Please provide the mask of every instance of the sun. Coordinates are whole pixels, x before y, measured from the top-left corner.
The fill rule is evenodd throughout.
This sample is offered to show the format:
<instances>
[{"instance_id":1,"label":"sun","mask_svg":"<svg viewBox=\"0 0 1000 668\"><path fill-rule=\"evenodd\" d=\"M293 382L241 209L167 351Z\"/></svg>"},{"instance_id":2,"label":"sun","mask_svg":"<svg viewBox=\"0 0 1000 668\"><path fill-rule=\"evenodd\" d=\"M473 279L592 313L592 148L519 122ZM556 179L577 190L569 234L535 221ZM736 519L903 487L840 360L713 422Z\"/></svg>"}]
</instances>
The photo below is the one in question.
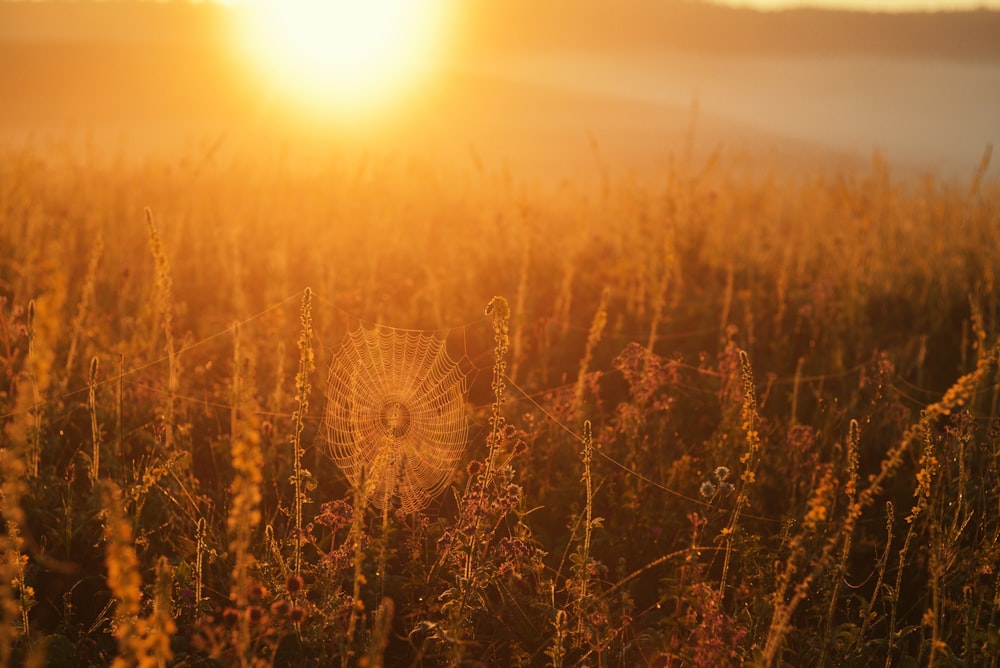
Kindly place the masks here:
<instances>
[{"instance_id":1,"label":"sun","mask_svg":"<svg viewBox=\"0 0 1000 668\"><path fill-rule=\"evenodd\" d=\"M248 0L241 8L238 33L240 48L273 89L314 111L345 116L363 116L376 113L394 99L417 88L440 57L449 16L448 0Z\"/></svg>"}]
</instances>

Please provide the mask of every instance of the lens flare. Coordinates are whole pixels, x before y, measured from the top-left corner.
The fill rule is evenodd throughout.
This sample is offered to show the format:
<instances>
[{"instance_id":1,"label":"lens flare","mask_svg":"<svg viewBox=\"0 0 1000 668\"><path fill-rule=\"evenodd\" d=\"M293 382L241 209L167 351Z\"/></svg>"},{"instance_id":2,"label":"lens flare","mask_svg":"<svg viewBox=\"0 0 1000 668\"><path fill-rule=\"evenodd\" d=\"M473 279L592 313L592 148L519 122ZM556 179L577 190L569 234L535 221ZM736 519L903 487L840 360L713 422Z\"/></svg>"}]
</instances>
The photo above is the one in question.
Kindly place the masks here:
<instances>
[{"instance_id":1,"label":"lens flare","mask_svg":"<svg viewBox=\"0 0 1000 668\"><path fill-rule=\"evenodd\" d=\"M256 0L241 7L238 34L239 47L263 78L269 89L302 107L347 117L374 114L388 106L391 102L420 87L439 59L449 17L448 0Z\"/></svg>"}]
</instances>

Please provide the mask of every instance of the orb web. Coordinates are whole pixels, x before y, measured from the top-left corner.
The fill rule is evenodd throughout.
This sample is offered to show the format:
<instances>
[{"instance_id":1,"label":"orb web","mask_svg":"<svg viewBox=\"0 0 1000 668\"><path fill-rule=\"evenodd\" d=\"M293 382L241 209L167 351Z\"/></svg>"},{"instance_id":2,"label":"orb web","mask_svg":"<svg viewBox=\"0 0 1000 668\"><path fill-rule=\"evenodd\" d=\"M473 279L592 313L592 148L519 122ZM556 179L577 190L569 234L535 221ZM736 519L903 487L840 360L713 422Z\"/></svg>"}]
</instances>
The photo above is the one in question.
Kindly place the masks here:
<instances>
[{"instance_id":1,"label":"orb web","mask_svg":"<svg viewBox=\"0 0 1000 668\"><path fill-rule=\"evenodd\" d=\"M332 362L328 378L324 428L332 458L354 486L363 484L366 499L381 509L396 497L405 513L420 510L447 486L466 444L468 432L465 374L447 352L444 339L430 333L400 330L378 326L370 329L363 327L349 333Z\"/></svg>"}]
</instances>

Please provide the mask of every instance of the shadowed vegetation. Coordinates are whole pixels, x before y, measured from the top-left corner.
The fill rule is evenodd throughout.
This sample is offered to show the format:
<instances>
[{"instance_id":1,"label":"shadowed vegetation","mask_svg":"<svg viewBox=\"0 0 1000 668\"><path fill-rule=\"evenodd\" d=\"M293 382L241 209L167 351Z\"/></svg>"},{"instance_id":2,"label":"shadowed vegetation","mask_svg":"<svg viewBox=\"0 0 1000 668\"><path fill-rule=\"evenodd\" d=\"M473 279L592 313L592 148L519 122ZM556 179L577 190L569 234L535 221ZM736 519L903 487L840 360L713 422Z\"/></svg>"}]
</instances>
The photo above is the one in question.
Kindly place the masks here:
<instances>
[{"instance_id":1,"label":"shadowed vegetation","mask_svg":"<svg viewBox=\"0 0 1000 668\"><path fill-rule=\"evenodd\" d=\"M0 153L0 408L3 522L0 585L0 663L46 659L50 665L629 665L995 665L1000 651L1000 374L997 363L1000 185L987 175L989 154L964 183L897 177L879 155L863 168L784 169L761 158L718 153L702 164L682 159L648 180L605 173L596 182L544 187L490 168L458 174L404 159L310 162L218 153L133 166L62 158L30 149ZM360 322L437 331L468 374L471 438L446 491L417 513L365 505L365 468L353 486L329 457L321 425L334 346Z\"/></svg>"}]
</instances>

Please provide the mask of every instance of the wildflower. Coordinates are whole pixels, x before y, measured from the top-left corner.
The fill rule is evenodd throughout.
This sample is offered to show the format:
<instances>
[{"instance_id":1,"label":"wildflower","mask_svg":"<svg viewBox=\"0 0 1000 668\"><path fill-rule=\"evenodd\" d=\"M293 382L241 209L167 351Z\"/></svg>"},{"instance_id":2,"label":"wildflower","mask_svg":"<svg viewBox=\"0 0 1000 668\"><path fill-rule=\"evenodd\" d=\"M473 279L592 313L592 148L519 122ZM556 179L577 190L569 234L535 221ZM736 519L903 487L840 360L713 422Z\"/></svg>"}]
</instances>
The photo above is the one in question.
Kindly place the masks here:
<instances>
[{"instance_id":1,"label":"wildflower","mask_svg":"<svg viewBox=\"0 0 1000 668\"><path fill-rule=\"evenodd\" d=\"M718 481L722 482L726 480L730 474L730 470L725 466L719 466L715 469L714 474Z\"/></svg>"},{"instance_id":2,"label":"wildflower","mask_svg":"<svg viewBox=\"0 0 1000 668\"><path fill-rule=\"evenodd\" d=\"M301 591L304 585L304 582L301 576L297 574L291 574L286 581L286 588L289 594L294 595Z\"/></svg>"},{"instance_id":3,"label":"wildflower","mask_svg":"<svg viewBox=\"0 0 1000 668\"><path fill-rule=\"evenodd\" d=\"M508 506L512 507L517 504L522 495L522 488L516 484L511 483L506 488L500 500L501 504L506 507Z\"/></svg>"},{"instance_id":4,"label":"wildflower","mask_svg":"<svg viewBox=\"0 0 1000 668\"><path fill-rule=\"evenodd\" d=\"M236 608L228 607L223 611L222 617L224 622L228 625L235 625L239 620L239 612Z\"/></svg>"},{"instance_id":5,"label":"wildflower","mask_svg":"<svg viewBox=\"0 0 1000 668\"><path fill-rule=\"evenodd\" d=\"M922 493L926 494L929 491L933 477L938 465L938 461L933 455L925 454L921 459L922 468L916 473L917 487L913 496L917 496Z\"/></svg>"},{"instance_id":6,"label":"wildflower","mask_svg":"<svg viewBox=\"0 0 1000 668\"><path fill-rule=\"evenodd\" d=\"M268 590L259 583L255 583L251 585L248 591L248 595L249 599L255 601L259 601L263 599L266 595Z\"/></svg>"},{"instance_id":7,"label":"wildflower","mask_svg":"<svg viewBox=\"0 0 1000 668\"><path fill-rule=\"evenodd\" d=\"M827 516L827 508L815 497L810 502L810 508L806 516L806 523L811 526L816 524L819 521L825 520Z\"/></svg>"},{"instance_id":8,"label":"wildflower","mask_svg":"<svg viewBox=\"0 0 1000 668\"><path fill-rule=\"evenodd\" d=\"M828 467L808 502L808 510L804 519L803 525L806 530L814 530L819 522L825 521L829 515L829 506L833 499L835 490L835 481L832 469Z\"/></svg>"},{"instance_id":9,"label":"wildflower","mask_svg":"<svg viewBox=\"0 0 1000 668\"><path fill-rule=\"evenodd\" d=\"M716 494L717 490L716 486L710 481L704 481L700 487L700 494L705 498L711 498Z\"/></svg>"},{"instance_id":10,"label":"wildflower","mask_svg":"<svg viewBox=\"0 0 1000 668\"><path fill-rule=\"evenodd\" d=\"M320 513L316 516L315 521L324 526L329 527L331 531L336 531L352 522L353 518L353 509L351 505L341 500L337 500L322 504Z\"/></svg>"},{"instance_id":11,"label":"wildflower","mask_svg":"<svg viewBox=\"0 0 1000 668\"><path fill-rule=\"evenodd\" d=\"M251 623L257 624L263 619L264 615L264 610L259 606L250 606L247 611L248 617Z\"/></svg>"}]
</instances>

